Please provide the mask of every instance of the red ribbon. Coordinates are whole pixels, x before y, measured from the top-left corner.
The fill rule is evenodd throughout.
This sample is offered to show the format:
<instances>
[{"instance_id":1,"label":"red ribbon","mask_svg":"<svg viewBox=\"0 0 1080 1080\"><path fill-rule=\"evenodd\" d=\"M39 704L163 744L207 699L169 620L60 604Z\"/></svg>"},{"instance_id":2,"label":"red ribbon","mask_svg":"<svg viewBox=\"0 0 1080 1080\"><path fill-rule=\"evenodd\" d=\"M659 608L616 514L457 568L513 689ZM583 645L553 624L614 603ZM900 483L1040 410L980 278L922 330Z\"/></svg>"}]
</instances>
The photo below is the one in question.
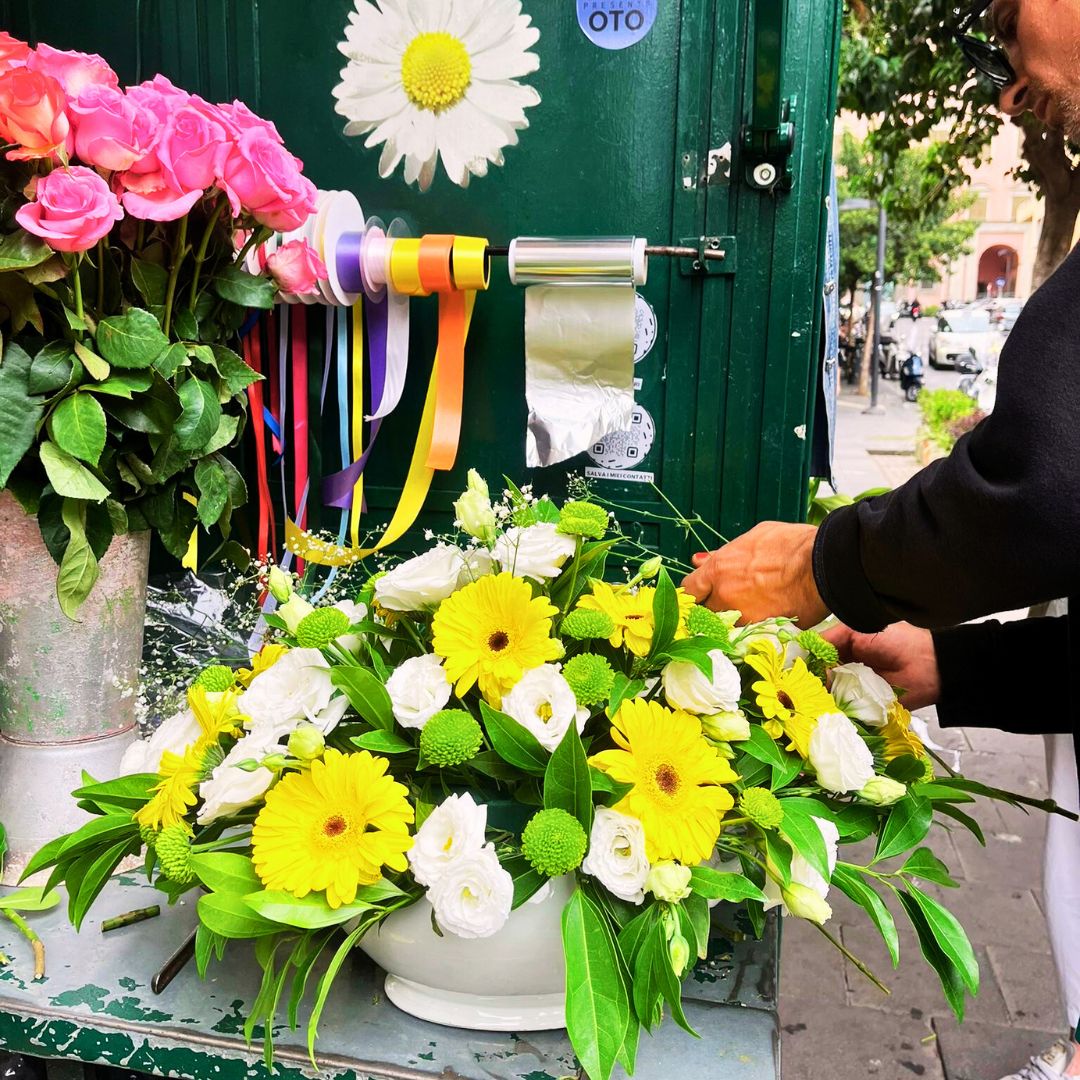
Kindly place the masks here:
<instances>
[{"instance_id":1,"label":"red ribbon","mask_svg":"<svg viewBox=\"0 0 1080 1080\"><path fill-rule=\"evenodd\" d=\"M264 387L262 379L249 384L247 390L255 448L258 495L258 523L257 546L259 558L264 560L277 549L276 532L269 487L264 414ZM261 325L257 325L243 340L244 359L256 373L262 374L262 360Z\"/></svg>"}]
</instances>

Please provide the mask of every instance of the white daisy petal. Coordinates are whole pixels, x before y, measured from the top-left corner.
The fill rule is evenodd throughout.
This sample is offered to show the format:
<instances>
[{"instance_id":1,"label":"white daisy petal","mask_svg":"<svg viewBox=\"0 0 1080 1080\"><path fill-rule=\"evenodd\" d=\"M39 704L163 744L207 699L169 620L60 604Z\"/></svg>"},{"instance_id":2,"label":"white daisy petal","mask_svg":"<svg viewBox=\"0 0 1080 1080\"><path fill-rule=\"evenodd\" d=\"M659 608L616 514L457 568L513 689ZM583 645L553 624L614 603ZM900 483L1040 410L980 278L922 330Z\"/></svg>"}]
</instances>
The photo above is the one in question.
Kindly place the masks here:
<instances>
[{"instance_id":1,"label":"white daisy petal","mask_svg":"<svg viewBox=\"0 0 1080 1080\"><path fill-rule=\"evenodd\" d=\"M523 109L539 104L540 96L532 87L514 82L503 81L494 83L474 79L466 93L466 100L482 111L508 122L528 125Z\"/></svg>"},{"instance_id":2,"label":"white daisy petal","mask_svg":"<svg viewBox=\"0 0 1080 1080\"><path fill-rule=\"evenodd\" d=\"M399 83L381 92L355 97L351 95L348 99L348 115L351 120L362 122L376 122L398 113L408 105L408 100Z\"/></svg>"},{"instance_id":3,"label":"white daisy petal","mask_svg":"<svg viewBox=\"0 0 1080 1080\"><path fill-rule=\"evenodd\" d=\"M529 25L529 19L521 17L508 9L511 5L502 5L497 9L485 11L484 16L475 22L468 34L462 36L463 42L473 55L489 48L509 44L514 34L521 28Z\"/></svg>"}]
</instances>

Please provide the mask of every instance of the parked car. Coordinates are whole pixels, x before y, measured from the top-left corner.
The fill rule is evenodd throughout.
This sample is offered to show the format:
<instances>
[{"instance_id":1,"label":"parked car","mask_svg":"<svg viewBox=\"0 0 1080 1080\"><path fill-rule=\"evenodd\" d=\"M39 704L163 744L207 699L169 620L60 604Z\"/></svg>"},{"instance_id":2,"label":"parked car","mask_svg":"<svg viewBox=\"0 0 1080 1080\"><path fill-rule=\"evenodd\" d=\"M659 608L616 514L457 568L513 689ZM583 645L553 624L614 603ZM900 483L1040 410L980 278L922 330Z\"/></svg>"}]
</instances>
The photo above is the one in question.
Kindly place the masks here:
<instances>
[{"instance_id":1,"label":"parked car","mask_svg":"<svg viewBox=\"0 0 1080 1080\"><path fill-rule=\"evenodd\" d=\"M998 312L998 325L1006 332L1011 331L1024 306L1024 301L1016 299L1007 299L1002 302Z\"/></svg>"},{"instance_id":2,"label":"parked car","mask_svg":"<svg viewBox=\"0 0 1080 1080\"><path fill-rule=\"evenodd\" d=\"M928 348L929 363L935 369L956 367L958 358L969 358L973 350L980 364L984 366L994 361L1000 351L1003 338L1002 332L993 326L987 310L957 309L940 315L931 331Z\"/></svg>"}]
</instances>

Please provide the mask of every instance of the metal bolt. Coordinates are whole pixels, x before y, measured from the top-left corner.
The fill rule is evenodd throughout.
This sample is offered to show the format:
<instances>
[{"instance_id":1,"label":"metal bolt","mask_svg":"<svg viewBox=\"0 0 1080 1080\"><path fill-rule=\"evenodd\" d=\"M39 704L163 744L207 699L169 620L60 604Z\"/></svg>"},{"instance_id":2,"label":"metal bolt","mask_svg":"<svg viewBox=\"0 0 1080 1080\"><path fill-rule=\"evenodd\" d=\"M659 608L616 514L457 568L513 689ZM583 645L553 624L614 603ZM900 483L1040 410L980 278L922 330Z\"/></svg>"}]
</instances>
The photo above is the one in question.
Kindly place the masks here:
<instances>
[{"instance_id":1,"label":"metal bolt","mask_svg":"<svg viewBox=\"0 0 1080 1080\"><path fill-rule=\"evenodd\" d=\"M766 162L762 162L755 167L752 174L755 184L761 187L766 187L770 186L775 182L777 174L776 168L773 164Z\"/></svg>"},{"instance_id":2,"label":"metal bolt","mask_svg":"<svg viewBox=\"0 0 1080 1080\"><path fill-rule=\"evenodd\" d=\"M709 249L713 250L717 250L720 246L720 242L717 238L713 238L708 241L708 245Z\"/></svg>"},{"instance_id":3,"label":"metal bolt","mask_svg":"<svg viewBox=\"0 0 1080 1080\"><path fill-rule=\"evenodd\" d=\"M700 260L695 259L692 264L692 269L695 271L701 271L703 268L702 264Z\"/></svg>"}]
</instances>

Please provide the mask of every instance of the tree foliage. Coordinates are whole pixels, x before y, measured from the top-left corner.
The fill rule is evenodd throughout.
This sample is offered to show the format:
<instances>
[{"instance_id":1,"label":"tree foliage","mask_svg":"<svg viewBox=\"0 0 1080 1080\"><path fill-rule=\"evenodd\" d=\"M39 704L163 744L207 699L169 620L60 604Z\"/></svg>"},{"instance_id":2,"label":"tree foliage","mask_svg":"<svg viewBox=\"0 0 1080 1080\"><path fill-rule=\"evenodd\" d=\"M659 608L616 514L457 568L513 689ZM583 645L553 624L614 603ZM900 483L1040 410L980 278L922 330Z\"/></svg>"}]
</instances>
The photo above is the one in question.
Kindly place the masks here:
<instances>
[{"instance_id":1,"label":"tree foliage","mask_svg":"<svg viewBox=\"0 0 1080 1080\"><path fill-rule=\"evenodd\" d=\"M934 161L939 149L933 144L904 148L891 160L875 149L873 139L860 140L847 131L843 136L837 160L839 197L881 199L888 215L886 258L886 280L898 281L937 280L950 262L970 252L970 242L978 223L960 219L956 216L973 202L975 196L950 189L938 190ZM849 291L872 278L876 266L877 210L856 210L841 214L841 290Z\"/></svg>"}]
</instances>

